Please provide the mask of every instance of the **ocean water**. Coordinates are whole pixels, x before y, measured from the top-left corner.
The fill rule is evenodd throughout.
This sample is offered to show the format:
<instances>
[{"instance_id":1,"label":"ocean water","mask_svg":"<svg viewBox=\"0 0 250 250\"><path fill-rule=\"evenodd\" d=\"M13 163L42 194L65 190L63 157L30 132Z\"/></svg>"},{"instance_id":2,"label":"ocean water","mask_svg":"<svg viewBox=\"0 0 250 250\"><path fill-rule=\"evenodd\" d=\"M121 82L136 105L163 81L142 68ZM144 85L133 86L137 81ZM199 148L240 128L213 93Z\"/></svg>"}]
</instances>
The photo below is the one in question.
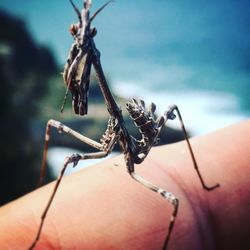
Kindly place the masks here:
<instances>
[{"instance_id":1,"label":"ocean water","mask_svg":"<svg viewBox=\"0 0 250 250\"><path fill-rule=\"evenodd\" d=\"M179 107L187 127L192 135L200 135L229 125L249 117L250 113L250 34L248 30L250 23L249 1L200 1L196 0L186 1L142 1L120 1L111 6L112 16L107 9L104 14L105 24L100 16L96 22L96 26L104 29L97 39L101 49L104 68L110 76L113 90L119 95L129 98L135 97L143 99L148 102L156 102L159 114L164 112L169 104L174 103ZM179 123L173 123L177 128ZM107 33L113 36L104 35Z\"/></svg>"},{"instance_id":2,"label":"ocean water","mask_svg":"<svg viewBox=\"0 0 250 250\"><path fill-rule=\"evenodd\" d=\"M122 83L117 88L114 88L116 93L127 93L123 95L128 99L133 98L143 98L147 106L152 102L156 104L157 108L156 113L162 116L170 104L176 104L180 111L186 127L192 136L205 134L232 124L247 118L247 112L241 112L239 107L240 105L240 101L238 97L229 93L219 93L215 91L203 91L197 90L180 92L171 90L169 91L157 91L153 92L143 88L138 84L132 82L130 83ZM180 129L180 125L177 117L175 121L169 121L167 125Z\"/></svg>"}]
</instances>

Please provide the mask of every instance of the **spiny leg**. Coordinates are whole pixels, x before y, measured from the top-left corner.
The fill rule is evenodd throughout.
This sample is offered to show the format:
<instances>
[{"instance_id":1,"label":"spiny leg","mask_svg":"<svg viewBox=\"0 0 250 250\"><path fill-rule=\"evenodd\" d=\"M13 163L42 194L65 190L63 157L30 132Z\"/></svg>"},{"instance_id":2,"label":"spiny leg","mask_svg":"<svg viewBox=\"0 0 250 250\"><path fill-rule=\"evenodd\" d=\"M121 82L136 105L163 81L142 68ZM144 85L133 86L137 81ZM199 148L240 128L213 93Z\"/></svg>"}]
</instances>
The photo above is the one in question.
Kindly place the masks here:
<instances>
[{"instance_id":1,"label":"spiny leg","mask_svg":"<svg viewBox=\"0 0 250 250\"><path fill-rule=\"evenodd\" d=\"M102 158L107 156L108 152L104 151L105 152L100 152L85 154L74 154L71 156L66 158L60 173L58 177L52 193L46 206L41 216L41 219L39 227L35 238L33 242L29 248L27 249L31 250L34 249L34 248L39 240L44 223L46 216L54 198L59 186L67 167L71 163L73 163L73 167L75 167L78 163L79 160L93 159L97 159Z\"/></svg>"},{"instance_id":2,"label":"spiny leg","mask_svg":"<svg viewBox=\"0 0 250 250\"><path fill-rule=\"evenodd\" d=\"M44 145L42 162L41 171L38 186L39 188L42 184L45 176L46 166L48 147L50 139L51 131L51 127L53 127L57 129L59 133L63 133L69 134L75 137L81 141L89 145L94 148L99 149L97 150L102 150L103 145L73 130L59 122L51 119L51 120L48 121L46 129L45 137L45 141Z\"/></svg>"},{"instance_id":3,"label":"spiny leg","mask_svg":"<svg viewBox=\"0 0 250 250\"><path fill-rule=\"evenodd\" d=\"M172 193L168 192L161 188L153 184L134 172L134 168L133 164L129 164L128 167L128 171L130 175L133 179L137 181L147 188L159 194L170 203L173 205L174 209L172 213L168 229L164 242L163 248L161 249L166 250L168 245L168 244L173 228L174 228L175 220L176 219L179 205L179 201Z\"/></svg>"},{"instance_id":4,"label":"spiny leg","mask_svg":"<svg viewBox=\"0 0 250 250\"><path fill-rule=\"evenodd\" d=\"M208 191L210 191L220 186L218 183L212 186L207 186L205 183L198 167L198 165L193 152L190 142L188 138L186 130L179 110L177 106L175 105L171 105L167 111L165 113L167 119L173 120L177 117L176 116L174 113L175 110L179 119L184 136L187 143L188 148L191 156L194 167L197 173L203 188Z\"/></svg>"}]
</instances>

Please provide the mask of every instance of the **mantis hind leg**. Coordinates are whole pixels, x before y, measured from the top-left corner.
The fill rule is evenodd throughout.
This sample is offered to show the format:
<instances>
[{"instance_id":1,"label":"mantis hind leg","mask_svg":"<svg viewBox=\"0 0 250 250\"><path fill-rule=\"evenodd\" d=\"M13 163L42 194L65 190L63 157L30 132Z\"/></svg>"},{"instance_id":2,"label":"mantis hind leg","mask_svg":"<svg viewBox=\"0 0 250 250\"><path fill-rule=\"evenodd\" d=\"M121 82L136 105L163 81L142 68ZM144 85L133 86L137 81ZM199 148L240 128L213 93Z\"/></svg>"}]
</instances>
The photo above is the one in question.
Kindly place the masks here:
<instances>
[{"instance_id":1,"label":"mantis hind leg","mask_svg":"<svg viewBox=\"0 0 250 250\"><path fill-rule=\"evenodd\" d=\"M219 187L220 186L218 183L214 185L210 186L207 185L204 180L200 171L195 157L188 137L184 123L179 110L177 106L175 105L171 105L165 113L166 117L166 119L174 120L176 117L176 115L174 113L175 110L176 112L180 122L181 128L183 132L191 157L193 164L203 188L204 189L208 191L214 190L214 189Z\"/></svg>"}]
</instances>

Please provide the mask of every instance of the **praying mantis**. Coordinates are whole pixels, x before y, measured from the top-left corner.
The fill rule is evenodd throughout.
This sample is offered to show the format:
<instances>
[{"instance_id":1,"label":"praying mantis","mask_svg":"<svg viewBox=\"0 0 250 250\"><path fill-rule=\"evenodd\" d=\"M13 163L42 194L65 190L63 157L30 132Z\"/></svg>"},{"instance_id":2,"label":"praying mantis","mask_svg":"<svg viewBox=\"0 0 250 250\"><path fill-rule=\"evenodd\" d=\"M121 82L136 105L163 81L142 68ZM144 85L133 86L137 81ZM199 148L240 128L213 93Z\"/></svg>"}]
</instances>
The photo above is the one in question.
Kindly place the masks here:
<instances>
[{"instance_id":1,"label":"praying mantis","mask_svg":"<svg viewBox=\"0 0 250 250\"><path fill-rule=\"evenodd\" d=\"M47 124L40 179L38 184L42 186L46 168L46 160L51 131L53 127L60 133L68 134L74 137L93 148L98 150L98 152L82 154L77 153L65 158L63 166L48 202L43 212L37 233L29 249L34 249L39 242L44 222L47 214L55 196L66 169L71 162L74 168L80 160L103 158L110 154L114 147L118 143L123 154L129 176L142 185L152 191L158 194L173 206L173 210L162 249L167 249L169 240L174 227L176 217L178 212L179 200L172 193L157 186L136 173L135 170L135 164L140 164L145 160L152 147L158 142L161 130L168 120L173 120L178 117L191 157L196 172L203 188L208 191L218 188L219 184L211 186L207 186L200 172L179 110L176 105L169 106L164 115L157 118L155 114L156 106L153 102L147 109L143 100L139 100L133 99L126 104L127 111L141 135L141 139L135 139L127 130L122 113L113 96L108 85L102 68L99 51L96 47L94 40L97 30L91 25L95 17L112 1L108 1L91 16L90 14L91 0L84 0L82 12L79 10L74 3L70 0L70 2L78 17L78 23L70 26L70 32L73 37L74 42L70 50L63 74L63 78L66 85L66 92L61 111L62 111L69 92L71 93L73 110L76 115L82 116L87 115L88 109L88 93L90 82L90 76L92 67L94 68L103 97L109 114L109 118L106 129L99 142L93 140L81 134L58 121L50 119Z\"/></svg>"}]
</instances>

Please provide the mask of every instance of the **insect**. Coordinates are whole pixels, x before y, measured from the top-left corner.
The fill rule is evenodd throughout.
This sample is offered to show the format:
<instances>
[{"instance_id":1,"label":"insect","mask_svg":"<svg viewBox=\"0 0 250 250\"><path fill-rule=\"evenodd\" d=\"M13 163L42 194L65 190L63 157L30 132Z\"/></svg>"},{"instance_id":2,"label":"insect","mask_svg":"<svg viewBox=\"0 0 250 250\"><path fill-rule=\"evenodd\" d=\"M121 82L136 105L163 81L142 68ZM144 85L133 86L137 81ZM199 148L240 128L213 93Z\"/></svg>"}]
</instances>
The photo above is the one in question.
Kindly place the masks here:
<instances>
[{"instance_id":1,"label":"insect","mask_svg":"<svg viewBox=\"0 0 250 250\"><path fill-rule=\"evenodd\" d=\"M101 158L105 157L112 152L114 145L118 143L123 153L129 175L136 181L140 183L147 188L159 194L173 206L173 211L164 243L162 249L166 249L173 229L178 210L179 202L177 198L171 193L155 185L136 173L134 165L142 163L147 156L153 146L158 143L160 131L168 120L173 120L178 116L194 166L203 188L209 191L219 187L219 184L211 186L207 186L203 179L194 156L180 112L176 105L170 105L164 115L156 118L155 112L156 106L152 103L147 109L143 100L137 100L133 99L127 103L127 110L141 134L141 139L136 139L130 135L126 128L121 109L119 108L108 86L102 67L100 59L100 53L96 47L93 39L97 32L96 29L91 27L92 22L99 12L112 1L106 3L91 16L90 15L91 0L84 0L83 8L81 12L71 0L70 1L78 17L79 23L71 25L70 31L74 39L64 70L63 77L66 84L66 93L64 99L63 106L69 91L71 93L73 110L75 114L82 116L87 114L88 91L90 82L90 76L91 68L93 67L97 76L99 85L110 117L107 126L106 130L99 142L93 140L77 132L55 120L49 120L47 124L41 174L39 183L42 184L45 173L47 152L51 129L52 127L57 129L61 133L66 133L76 138L94 148L99 150L98 152L85 154L74 154L66 158L59 176L57 180L51 196L47 204L41 217L40 225L35 238L29 249L34 249L39 240L47 213L57 191L66 169L71 162L74 168L80 160Z\"/></svg>"}]
</instances>

